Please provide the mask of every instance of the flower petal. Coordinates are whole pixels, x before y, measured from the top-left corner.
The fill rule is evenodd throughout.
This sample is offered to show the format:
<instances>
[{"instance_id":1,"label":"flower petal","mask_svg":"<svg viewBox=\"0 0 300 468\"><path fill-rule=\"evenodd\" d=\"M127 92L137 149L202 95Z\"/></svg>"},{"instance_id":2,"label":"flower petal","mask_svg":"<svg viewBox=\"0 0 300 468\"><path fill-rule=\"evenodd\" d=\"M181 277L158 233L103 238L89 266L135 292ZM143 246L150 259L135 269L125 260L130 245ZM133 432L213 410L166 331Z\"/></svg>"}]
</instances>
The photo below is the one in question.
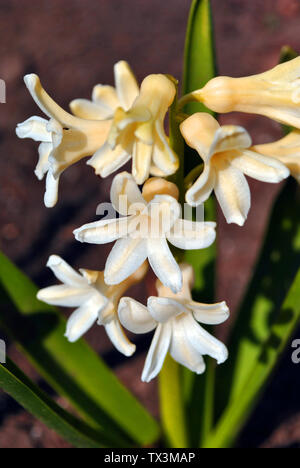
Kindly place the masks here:
<instances>
[{"instance_id":1,"label":"flower petal","mask_svg":"<svg viewBox=\"0 0 300 468\"><path fill-rule=\"evenodd\" d=\"M194 183L190 189L186 193L186 200L188 204L194 207L199 205L205 202L210 196L215 184L216 177L214 169L211 164L207 163L204 167L204 170L198 179Z\"/></svg>"},{"instance_id":2,"label":"flower petal","mask_svg":"<svg viewBox=\"0 0 300 468\"><path fill-rule=\"evenodd\" d=\"M230 166L228 163L224 162L216 171L217 177L216 176L215 193L224 215L228 223L235 223L241 226L243 225L247 217L251 203L251 199L250 190L246 179L242 172L235 168Z\"/></svg>"},{"instance_id":3,"label":"flower petal","mask_svg":"<svg viewBox=\"0 0 300 468\"><path fill-rule=\"evenodd\" d=\"M174 299L167 297L149 297L147 304L149 311L151 315L155 321L161 323L165 323L169 321L173 317L181 314L186 312L186 308L179 302Z\"/></svg>"},{"instance_id":4,"label":"flower petal","mask_svg":"<svg viewBox=\"0 0 300 468\"><path fill-rule=\"evenodd\" d=\"M107 335L117 350L121 353L128 357L133 355L137 347L129 341L124 332L117 317L113 317L115 318L105 325L104 324Z\"/></svg>"},{"instance_id":5,"label":"flower petal","mask_svg":"<svg viewBox=\"0 0 300 468\"><path fill-rule=\"evenodd\" d=\"M48 260L47 265L53 272L57 279L69 286L76 287L87 287L87 281L79 274L66 262L60 257L56 255L51 255Z\"/></svg>"},{"instance_id":6,"label":"flower petal","mask_svg":"<svg viewBox=\"0 0 300 468\"><path fill-rule=\"evenodd\" d=\"M16 129L16 133L18 137L22 139L26 138L30 138L35 141L46 142L52 142L51 133L47 129L48 120L37 116L33 116L23 122L18 124Z\"/></svg>"},{"instance_id":7,"label":"flower petal","mask_svg":"<svg viewBox=\"0 0 300 468\"><path fill-rule=\"evenodd\" d=\"M100 176L104 178L110 175L114 172L118 170L130 160L131 156L118 144L113 151L107 142L92 156L92 158L87 161L87 165L91 166L95 169L95 173Z\"/></svg>"},{"instance_id":8,"label":"flower petal","mask_svg":"<svg viewBox=\"0 0 300 468\"><path fill-rule=\"evenodd\" d=\"M157 325L156 321L152 318L147 308L135 300L127 297L123 297L119 302L118 313L122 325L130 331L139 334L143 333L147 333L155 329Z\"/></svg>"},{"instance_id":9,"label":"flower petal","mask_svg":"<svg viewBox=\"0 0 300 468\"><path fill-rule=\"evenodd\" d=\"M47 208L51 208L55 206L58 200L58 199L59 177L54 177L51 169L49 169L47 174L46 181L46 188L44 198L44 203Z\"/></svg>"},{"instance_id":10,"label":"flower petal","mask_svg":"<svg viewBox=\"0 0 300 468\"><path fill-rule=\"evenodd\" d=\"M239 156L235 157L231 160L231 164L238 169L248 176L260 181L272 183L277 183L288 177L290 173L288 169L279 161L274 158L269 157L252 151L244 151L239 154Z\"/></svg>"},{"instance_id":11,"label":"flower petal","mask_svg":"<svg viewBox=\"0 0 300 468\"><path fill-rule=\"evenodd\" d=\"M112 219L105 219L84 225L74 231L74 233L76 240L87 243L98 244L100 245L112 242L122 237L126 236L135 228L135 224L133 221L133 217L122 217L124 218Z\"/></svg>"},{"instance_id":12,"label":"flower petal","mask_svg":"<svg viewBox=\"0 0 300 468\"><path fill-rule=\"evenodd\" d=\"M98 316L98 311L97 302L92 299L84 304L76 310L73 313L68 320L67 327L65 335L70 342L72 343L76 341L90 329L96 321Z\"/></svg>"},{"instance_id":13,"label":"flower petal","mask_svg":"<svg viewBox=\"0 0 300 468\"><path fill-rule=\"evenodd\" d=\"M158 375L163 365L164 361L169 349L171 340L171 324L158 324L157 328L154 335L151 345L146 358L145 364L142 375L142 382L149 382Z\"/></svg>"},{"instance_id":14,"label":"flower petal","mask_svg":"<svg viewBox=\"0 0 300 468\"><path fill-rule=\"evenodd\" d=\"M52 305L56 305L64 307L76 307L80 306L86 302L90 298L93 291L91 288L87 287L86 288L80 287L77 288L68 286L69 285L61 285L48 287L43 289L38 292L37 297L39 300Z\"/></svg>"},{"instance_id":15,"label":"flower petal","mask_svg":"<svg viewBox=\"0 0 300 468\"><path fill-rule=\"evenodd\" d=\"M147 144L141 141L137 140L133 146L132 163L132 173L135 180L138 185L142 185L149 177L150 169L152 154L152 145Z\"/></svg>"},{"instance_id":16,"label":"flower petal","mask_svg":"<svg viewBox=\"0 0 300 468\"><path fill-rule=\"evenodd\" d=\"M175 293L179 292L182 287L182 276L181 271L169 248L169 247L165 238L158 239L150 238L147 242L147 250L149 262L153 270L156 275L165 286L169 288Z\"/></svg>"},{"instance_id":17,"label":"flower petal","mask_svg":"<svg viewBox=\"0 0 300 468\"><path fill-rule=\"evenodd\" d=\"M167 236L168 241L173 245L178 248L185 250L202 249L209 247L215 241L216 237L216 232L215 230L216 224L211 222L194 222L192 221L179 219L175 223L171 231Z\"/></svg>"},{"instance_id":18,"label":"flower petal","mask_svg":"<svg viewBox=\"0 0 300 468\"><path fill-rule=\"evenodd\" d=\"M113 86L97 84L93 89L92 97L92 101L98 105L102 110L103 114L108 114L112 116L115 110L120 106L120 102L115 88Z\"/></svg>"},{"instance_id":19,"label":"flower petal","mask_svg":"<svg viewBox=\"0 0 300 468\"><path fill-rule=\"evenodd\" d=\"M146 206L146 203L132 175L126 172L123 172L115 176L111 188L111 193L110 195L112 204L115 210L119 213L125 216L129 214L130 206L134 204L140 204Z\"/></svg>"},{"instance_id":20,"label":"flower petal","mask_svg":"<svg viewBox=\"0 0 300 468\"><path fill-rule=\"evenodd\" d=\"M125 111L129 110L132 105L139 94L139 87L136 80L134 75L130 67L126 61L120 61L114 65L115 80L116 88L118 97L121 104Z\"/></svg>"},{"instance_id":21,"label":"flower petal","mask_svg":"<svg viewBox=\"0 0 300 468\"><path fill-rule=\"evenodd\" d=\"M112 118L113 114L113 110L100 105L94 102L90 101L86 99L74 99L70 104L70 108L73 114L78 117L83 119L96 120L103 120L108 118Z\"/></svg>"},{"instance_id":22,"label":"flower petal","mask_svg":"<svg viewBox=\"0 0 300 468\"><path fill-rule=\"evenodd\" d=\"M39 155L39 160L35 169L35 174L39 180L42 180L44 176L47 172L49 169L49 157L51 153L53 147L52 143L48 143L44 142L39 145L38 151Z\"/></svg>"},{"instance_id":23,"label":"flower petal","mask_svg":"<svg viewBox=\"0 0 300 468\"><path fill-rule=\"evenodd\" d=\"M213 304L204 304L192 301L189 301L186 305L193 313L194 316L197 321L204 324L213 325L221 324L227 320L230 314L226 302L224 302Z\"/></svg>"},{"instance_id":24,"label":"flower petal","mask_svg":"<svg viewBox=\"0 0 300 468\"><path fill-rule=\"evenodd\" d=\"M142 239L133 239L129 237L127 238L119 239L114 246L107 259L105 270L105 282L110 285L119 284L127 278L137 270L147 258L147 248L146 241Z\"/></svg>"},{"instance_id":25,"label":"flower petal","mask_svg":"<svg viewBox=\"0 0 300 468\"><path fill-rule=\"evenodd\" d=\"M217 121L214 117L207 113L195 113L181 124L180 127L181 132L187 144L192 148L196 150L204 161L208 161L210 153L210 149L216 132L221 128Z\"/></svg>"},{"instance_id":26,"label":"flower petal","mask_svg":"<svg viewBox=\"0 0 300 468\"><path fill-rule=\"evenodd\" d=\"M153 152L152 156L153 164L156 167L166 176L174 174L177 170L179 166L179 161L178 157L175 153L170 146L163 127L163 121L158 119L155 123L155 130L154 139ZM156 173L152 175L157 175Z\"/></svg>"},{"instance_id":27,"label":"flower petal","mask_svg":"<svg viewBox=\"0 0 300 468\"><path fill-rule=\"evenodd\" d=\"M228 357L228 352L226 346L207 332L196 322L191 314L180 320L180 318L176 319L180 322L176 327L176 331L179 327L183 329L186 337L191 346L199 353L203 355L208 355L217 360L218 364L225 362Z\"/></svg>"},{"instance_id":28,"label":"flower petal","mask_svg":"<svg viewBox=\"0 0 300 468\"><path fill-rule=\"evenodd\" d=\"M184 326L184 323L189 315L182 315L172 320L172 337L170 347L170 353L174 360L186 367L192 371L198 374L204 373L205 369L205 364L201 353L192 345L188 339L186 330Z\"/></svg>"},{"instance_id":29,"label":"flower petal","mask_svg":"<svg viewBox=\"0 0 300 468\"><path fill-rule=\"evenodd\" d=\"M215 134L214 139L210 148L208 157L212 156L217 153L227 151L238 149L248 148L251 146L252 142L251 138L247 131L243 127L231 125L226 125L221 127L217 130Z\"/></svg>"}]
</instances>

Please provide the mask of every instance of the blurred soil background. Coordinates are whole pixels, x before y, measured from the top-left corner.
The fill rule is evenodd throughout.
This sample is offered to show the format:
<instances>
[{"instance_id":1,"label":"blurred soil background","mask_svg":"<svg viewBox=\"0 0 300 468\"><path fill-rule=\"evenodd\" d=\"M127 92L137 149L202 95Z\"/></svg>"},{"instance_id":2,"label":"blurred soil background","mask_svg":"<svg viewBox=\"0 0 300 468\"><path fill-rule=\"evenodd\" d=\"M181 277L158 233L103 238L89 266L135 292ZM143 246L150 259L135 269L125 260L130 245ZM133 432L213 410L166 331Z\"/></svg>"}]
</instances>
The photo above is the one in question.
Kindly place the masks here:
<instances>
[{"instance_id":1,"label":"blurred soil background","mask_svg":"<svg viewBox=\"0 0 300 468\"><path fill-rule=\"evenodd\" d=\"M102 269L111 246L98 247L78 244L73 240L72 229L96 219L95 213L98 203L109 200L110 179L100 180L83 161L68 170L62 177L59 204L50 211L43 206L44 183L37 180L33 173L37 158L37 144L29 140L19 141L15 135L15 125L32 115L41 115L23 84L22 75L33 72L39 74L43 84L53 98L65 108L72 99L79 97L89 98L93 86L98 83L113 84L113 64L121 59L129 60L139 80L151 73L168 73L181 78L185 31L190 1L185 0L34 0L0 0L0 78L5 80L7 87L7 103L0 105L0 248L41 287L56 283L54 278L45 266L49 255L53 253L59 254L75 267ZM300 52L300 0L213 0L219 73L223 75L242 76L261 72L277 64L281 46L288 44ZM251 181L252 205L249 217L244 228L227 225L219 214L218 298L227 301L233 313L232 319L252 269L260 244L271 204L280 187ZM300 447L300 367L292 364L289 351L268 388L263 399L239 440L239 447ZM65 442L26 412L8 396L0 392L0 448L42 448L69 447ZM138 353L130 359L124 359L114 351L100 327L94 327L87 337L92 346L99 352L120 378L154 415L158 416L156 381L145 385L139 380L149 339L138 340ZM278 124L263 118L235 114L227 116L222 121L244 125L251 134L255 143L269 142L281 136ZM30 365L10 342L9 354L26 373L51 393ZM133 292L138 298L146 295L143 284Z\"/></svg>"}]
</instances>

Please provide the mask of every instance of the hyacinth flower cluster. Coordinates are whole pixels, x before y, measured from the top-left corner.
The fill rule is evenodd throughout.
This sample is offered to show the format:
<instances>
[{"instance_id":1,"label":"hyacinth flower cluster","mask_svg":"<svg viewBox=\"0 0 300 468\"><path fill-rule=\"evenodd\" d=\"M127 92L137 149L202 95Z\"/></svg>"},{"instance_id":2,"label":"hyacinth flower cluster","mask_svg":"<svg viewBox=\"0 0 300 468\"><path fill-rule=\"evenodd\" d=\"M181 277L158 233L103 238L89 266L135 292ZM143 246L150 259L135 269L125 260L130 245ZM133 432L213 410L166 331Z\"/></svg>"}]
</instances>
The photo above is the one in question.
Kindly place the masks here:
<instances>
[{"instance_id":1,"label":"hyacinth flower cluster","mask_svg":"<svg viewBox=\"0 0 300 468\"><path fill-rule=\"evenodd\" d=\"M37 75L26 75L25 83L32 97L46 117L32 116L17 126L16 133L21 138L32 138L39 143L39 159L35 172L39 180L46 176L45 206L54 207L58 200L60 176L68 167L84 158L99 177L103 178L115 173L110 192L111 203L118 215L112 219L103 219L83 225L74 231L75 238L81 242L100 245L114 242L103 271L75 270L56 254L49 258L48 265L61 284L43 289L38 293L38 299L47 303L76 309L68 320L66 338L73 343L96 323L104 327L108 336L117 350L129 357L135 352L135 345L126 337L126 330L137 334L154 332L141 379L147 382L157 376L168 353L179 363L199 374L205 371L204 355L212 356L220 365L228 358L226 346L205 330L205 326L221 324L229 318L229 311L225 302L206 304L193 301L192 294L194 275L193 268L184 261L181 252L209 248L216 240L216 224L212 221L184 219L180 201L184 198L189 207L199 207L214 193L227 222L243 226L247 218L251 205L251 195L246 176L268 183L278 183L291 175L300 181L300 57L261 74L242 78L218 77L208 82L202 89L196 90L178 100L177 115L180 120L180 132L186 143L198 153L200 163L197 178L187 175L188 186L184 188L176 183L176 176L184 162L184 155L175 153L165 129L166 116L178 93L174 81L169 75L156 74L147 76L139 86L128 64L122 61L115 65L115 87L99 84L94 87L91 100L77 99L70 103L70 113L59 107L45 91ZM238 125L220 126L215 118L204 112L186 116L182 112L186 104L193 101L200 102L213 112L224 113L235 111L258 114L294 127L293 131L281 140L261 145L254 145L247 130ZM124 294L133 285L144 280L150 267L157 278L156 287L157 295L150 297L142 304ZM125 172L123 166L131 160L131 173Z\"/></svg>"}]
</instances>

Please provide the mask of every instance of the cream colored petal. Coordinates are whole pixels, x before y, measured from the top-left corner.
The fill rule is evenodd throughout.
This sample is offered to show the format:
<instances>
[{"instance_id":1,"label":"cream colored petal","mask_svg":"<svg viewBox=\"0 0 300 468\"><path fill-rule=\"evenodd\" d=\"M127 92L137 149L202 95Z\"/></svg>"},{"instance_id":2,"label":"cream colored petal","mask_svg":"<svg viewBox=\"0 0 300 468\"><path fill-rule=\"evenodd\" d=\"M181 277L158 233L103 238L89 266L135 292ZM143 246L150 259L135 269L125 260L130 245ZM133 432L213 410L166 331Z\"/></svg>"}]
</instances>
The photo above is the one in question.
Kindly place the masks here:
<instances>
[{"instance_id":1,"label":"cream colored petal","mask_svg":"<svg viewBox=\"0 0 300 468\"><path fill-rule=\"evenodd\" d=\"M64 125L70 125L72 126L78 124L77 118L68 113L55 103L42 87L40 80L38 76L34 74L24 76L24 81L32 97L41 110L51 119L52 118L60 122Z\"/></svg>"},{"instance_id":2,"label":"cream colored petal","mask_svg":"<svg viewBox=\"0 0 300 468\"><path fill-rule=\"evenodd\" d=\"M147 308L135 300L127 297L123 297L119 303L118 312L120 321L125 328L134 333L139 334L143 333L147 333L155 329L157 325L156 321L152 318Z\"/></svg>"},{"instance_id":3,"label":"cream colored petal","mask_svg":"<svg viewBox=\"0 0 300 468\"><path fill-rule=\"evenodd\" d=\"M74 231L74 233L76 240L87 243L98 244L100 245L112 242L120 238L125 236L133 230L135 226L135 223L132 223L134 217L123 217L125 218L111 219L105 219L84 225Z\"/></svg>"},{"instance_id":4,"label":"cream colored petal","mask_svg":"<svg viewBox=\"0 0 300 468\"><path fill-rule=\"evenodd\" d=\"M130 160L131 157L119 144L113 151L107 142L93 155L93 157L87 161L87 164L95 169L95 173L100 176L104 178L110 175L114 172L118 170Z\"/></svg>"},{"instance_id":5,"label":"cream colored petal","mask_svg":"<svg viewBox=\"0 0 300 468\"><path fill-rule=\"evenodd\" d=\"M171 252L166 239L162 238L158 238L156 239L152 238L147 240L147 247L148 259L151 266L153 270L156 275L165 286L169 288L175 293L179 292L182 287L182 275L179 267Z\"/></svg>"},{"instance_id":6,"label":"cream colored petal","mask_svg":"<svg viewBox=\"0 0 300 468\"><path fill-rule=\"evenodd\" d=\"M196 322L191 314L181 319L176 319L182 323L180 325L178 322L178 327L175 328L183 327L185 335L188 341L195 349L199 353L203 355L208 355L215 359L219 365L220 364L226 361L228 357L228 353L227 349L223 343L222 343L207 332Z\"/></svg>"},{"instance_id":7,"label":"cream colored petal","mask_svg":"<svg viewBox=\"0 0 300 468\"><path fill-rule=\"evenodd\" d=\"M116 317L105 325L105 329L108 336L110 340L117 350L121 353L128 357L133 355L137 347L129 341L124 332L117 317Z\"/></svg>"},{"instance_id":8,"label":"cream colored petal","mask_svg":"<svg viewBox=\"0 0 300 468\"><path fill-rule=\"evenodd\" d=\"M205 222L193 222L193 221L178 219L169 234L167 236L168 241L173 245L178 248L185 250L203 249L209 247L214 242L216 238L215 223Z\"/></svg>"},{"instance_id":9,"label":"cream colored petal","mask_svg":"<svg viewBox=\"0 0 300 468\"><path fill-rule=\"evenodd\" d=\"M147 76L143 81L141 85L140 92L139 96L135 103L136 106L144 106L149 109L153 119L159 119L162 123L168 109L173 102L176 94L176 90L174 82L165 75L161 74L153 74Z\"/></svg>"},{"instance_id":10,"label":"cream colored petal","mask_svg":"<svg viewBox=\"0 0 300 468\"><path fill-rule=\"evenodd\" d=\"M235 157L231 160L231 164L245 174L257 180L265 182L273 183L277 183L288 177L290 174L289 170L279 161L274 158L262 155L253 151L244 150L239 156Z\"/></svg>"},{"instance_id":11,"label":"cream colored petal","mask_svg":"<svg viewBox=\"0 0 300 468\"><path fill-rule=\"evenodd\" d=\"M220 324L226 321L230 315L229 310L225 302L218 303L214 304L204 304L192 301L189 301L186 305L193 313L195 319L201 323L211 325L215 325Z\"/></svg>"},{"instance_id":12,"label":"cream colored petal","mask_svg":"<svg viewBox=\"0 0 300 468\"><path fill-rule=\"evenodd\" d=\"M205 161L209 158L211 145L212 145L216 132L220 129L220 126L214 117L209 114L205 113L195 113L181 124L180 127L181 132L187 144L198 152L202 159Z\"/></svg>"},{"instance_id":13,"label":"cream colored petal","mask_svg":"<svg viewBox=\"0 0 300 468\"><path fill-rule=\"evenodd\" d=\"M159 169L163 174L165 176L171 175L175 173L179 167L179 163L178 156L174 152L170 146L167 138L164 131L163 125L163 121L157 120L155 123L155 129L153 151L152 157L153 165Z\"/></svg>"},{"instance_id":14,"label":"cream colored petal","mask_svg":"<svg viewBox=\"0 0 300 468\"><path fill-rule=\"evenodd\" d=\"M181 208L179 204L175 198L169 195L160 194L162 195L155 195L148 205L148 213L151 218L150 225L150 236L154 238L160 238L166 234L164 233L169 233L173 226L181 215Z\"/></svg>"},{"instance_id":15,"label":"cream colored petal","mask_svg":"<svg viewBox=\"0 0 300 468\"><path fill-rule=\"evenodd\" d=\"M208 157L212 156L216 153L238 149L247 148L251 146L252 142L251 138L247 131L243 127L231 125L227 125L219 128L216 132L211 146L209 152Z\"/></svg>"},{"instance_id":16,"label":"cream colored petal","mask_svg":"<svg viewBox=\"0 0 300 468\"><path fill-rule=\"evenodd\" d=\"M97 84L93 89L92 97L92 101L100 107L104 113L110 113L112 116L114 112L121 104L117 95L116 89L113 86Z\"/></svg>"},{"instance_id":17,"label":"cream colored petal","mask_svg":"<svg viewBox=\"0 0 300 468\"><path fill-rule=\"evenodd\" d=\"M152 156L152 145L146 144L141 141L137 140L133 146L132 163L132 174L135 180L138 185L142 185L149 177L151 160Z\"/></svg>"},{"instance_id":18,"label":"cream colored petal","mask_svg":"<svg viewBox=\"0 0 300 468\"><path fill-rule=\"evenodd\" d=\"M146 203L132 175L126 172L123 172L115 176L111 188L111 193L110 195L112 204L115 210L119 213L123 215L128 215L130 210L130 206L134 204L138 204L146 206Z\"/></svg>"},{"instance_id":19,"label":"cream colored petal","mask_svg":"<svg viewBox=\"0 0 300 468\"><path fill-rule=\"evenodd\" d=\"M47 208L51 208L55 206L58 200L59 177L54 177L51 169L49 169L47 174L46 181L46 188L44 196L44 203Z\"/></svg>"},{"instance_id":20,"label":"cream colored petal","mask_svg":"<svg viewBox=\"0 0 300 468\"><path fill-rule=\"evenodd\" d=\"M119 284L127 278L137 270L147 258L147 250L146 241L141 239L133 239L127 238L119 239L114 246L107 259L105 270L105 282L110 285Z\"/></svg>"},{"instance_id":21,"label":"cream colored petal","mask_svg":"<svg viewBox=\"0 0 300 468\"><path fill-rule=\"evenodd\" d=\"M198 374L204 373L205 369L205 364L201 353L192 345L188 339L186 330L184 326L184 322L188 316L186 315L182 315L172 320L172 337L170 347L170 353L174 360L186 367L192 371Z\"/></svg>"},{"instance_id":22,"label":"cream colored petal","mask_svg":"<svg viewBox=\"0 0 300 468\"><path fill-rule=\"evenodd\" d=\"M47 265L52 271L58 280L67 285L74 287L87 287L87 281L79 274L66 262L60 257L56 255L51 255L48 260Z\"/></svg>"},{"instance_id":23,"label":"cream colored petal","mask_svg":"<svg viewBox=\"0 0 300 468\"><path fill-rule=\"evenodd\" d=\"M159 323L156 330L149 350L146 359L145 364L142 375L142 382L149 382L156 377L159 373L162 367L170 346L171 336L171 327L168 323L163 325Z\"/></svg>"},{"instance_id":24,"label":"cream colored petal","mask_svg":"<svg viewBox=\"0 0 300 468\"><path fill-rule=\"evenodd\" d=\"M282 162L290 171L293 176L300 182L300 130L294 130L287 135L283 138L275 142L261 145L257 145L251 148L253 150L259 153L270 157L275 158Z\"/></svg>"},{"instance_id":25,"label":"cream colored petal","mask_svg":"<svg viewBox=\"0 0 300 468\"><path fill-rule=\"evenodd\" d=\"M67 323L67 327L65 335L68 340L72 343L76 342L83 335L93 326L97 319L98 315L98 307L97 302L91 299L76 310L73 313L70 317Z\"/></svg>"},{"instance_id":26,"label":"cream colored petal","mask_svg":"<svg viewBox=\"0 0 300 468\"><path fill-rule=\"evenodd\" d=\"M243 225L247 217L250 208L251 202L250 190L246 179L242 172L235 168L225 164L217 170L216 173L217 174L215 188L215 193L224 215L228 223L235 223L241 226Z\"/></svg>"},{"instance_id":27,"label":"cream colored petal","mask_svg":"<svg viewBox=\"0 0 300 468\"><path fill-rule=\"evenodd\" d=\"M85 288L81 287L76 288L66 285L60 285L48 287L39 291L37 295L38 299L48 304L61 306L66 307L76 307L80 306L86 302L90 298L93 291L88 287Z\"/></svg>"},{"instance_id":28,"label":"cream colored petal","mask_svg":"<svg viewBox=\"0 0 300 468\"><path fill-rule=\"evenodd\" d=\"M118 97L122 107L127 111L133 104L139 94L139 87L137 83L136 79L130 67L126 61L120 61L114 65L115 80L116 88Z\"/></svg>"},{"instance_id":29,"label":"cream colored petal","mask_svg":"<svg viewBox=\"0 0 300 468\"><path fill-rule=\"evenodd\" d=\"M200 176L192 186L186 193L186 202L190 205L194 207L199 205L205 202L209 197L214 188L216 177L215 172L213 167L210 163L206 163L204 169L204 170Z\"/></svg>"},{"instance_id":30,"label":"cream colored petal","mask_svg":"<svg viewBox=\"0 0 300 468\"><path fill-rule=\"evenodd\" d=\"M113 110L100 105L94 102L90 101L86 99L75 99L70 104L70 108L73 114L78 117L83 119L96 120L104 120L113 117Z\"/></svg>"},{"instance_id":31,"label":"cream colored petal","mask_svg":"<svg viewBox=\"0 0 300 468\"><path fill-rule=\"evenodd\" d=\"M38 179L42 180L44 176L47 172L49 169L49 157L53 148L52 143L41 143L39 146L38 150L39 156L39 160L34 172Z\"/></svg>"},{"instance_id":32,"label":"cream colored petal","mask_svg":"<svg viewBox=\"0 0 300 468\"><path fill-rule=\"evenodd\" d=\"M148 309L151 315L155 321L160 323L164 323L168 322L171 318L186 312L186 308L179 302L174 299L167 297L149 297L147 304Z\"/></svg>"},{"instance_id":33,"label":"cream colored petal","mask_svg":"<svg viewBox=\"0 0 300 468\"><path fill-rule=\"evenodd\" d=\"M26 138L30 138L36 141L45 142L52 142L51 133L47 129L48 120L47 120L37 116L33 116L23 122L18 124L16 128L16 133L18 137L22 139Z\"/></svg>"}]
</instances>

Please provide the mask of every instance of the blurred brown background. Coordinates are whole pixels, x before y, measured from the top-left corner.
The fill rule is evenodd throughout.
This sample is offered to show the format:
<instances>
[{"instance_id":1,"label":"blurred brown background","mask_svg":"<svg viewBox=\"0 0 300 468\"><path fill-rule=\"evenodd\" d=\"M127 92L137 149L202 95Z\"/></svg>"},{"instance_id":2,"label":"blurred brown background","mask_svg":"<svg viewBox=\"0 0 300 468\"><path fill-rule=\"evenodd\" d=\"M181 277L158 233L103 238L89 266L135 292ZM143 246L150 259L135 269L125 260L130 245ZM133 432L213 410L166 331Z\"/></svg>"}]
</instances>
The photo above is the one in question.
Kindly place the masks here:
<instances>
[{"instance_id":1,"label":"blurred brown background","mask_svg":"<svg viewBox=\"0 0 300 468\"><path fill-rule=\"evenodd\" d=\"M44 183L38 182L33 173L37 158L37 145L29 140L22 141L17 139L14 131L16 124L35 114L41 115L25 88L22 77L31 71L40 75L43 85L57 102L66 108L71 100L78 97L89 97L95 83L113 83L112 65L122 58L130 62L139 80L149 73L169 73L180 79L181 75L185 30L190 1L185 0L30 0L0 0L0 77L7 82L7 103L0 106L0 248L41 286L53 284L54 279L44 266L50 253L60 254L75 267L103 268L105 257L111 246L101 248L77 244L73 239L72 229L95 219L96 204L109 199L110 180L95 177L93 171L82 162L68 170L62 177L59 204L50 211L43 206ZM300 52L300 0L213 0L216 34L216 41L220 74L239 76L261 72L276 65L281 46L288 44ZM252 206L249 218L243 229L226 225L222 216L219 216L219 251L218 270L219 274L218 297L227 301L233 312L238 304L255 259L271 203L279 187L251 181ZM239 440L239 446L291 447L300 445L300 367L290 364L289 353L270 385L262 402ZM0 392L0 447L67 447L68 445L28 414L7 396ZM139 341L140 353L129 360L124 360L112 349L101 328L96 328L88 334L89 341L100 352L121 378L152 412L157 415L156 383L142 384L140 378L147 343ZM278 125L263 118L236 115L226 117L226 122L242 123L251 133L256 143L269 141L280 136ZM11 343L8 353L28 374L43 386L35 372ZM143 295L142 287L134 293Z\"/></svg>"}]
</instances>

